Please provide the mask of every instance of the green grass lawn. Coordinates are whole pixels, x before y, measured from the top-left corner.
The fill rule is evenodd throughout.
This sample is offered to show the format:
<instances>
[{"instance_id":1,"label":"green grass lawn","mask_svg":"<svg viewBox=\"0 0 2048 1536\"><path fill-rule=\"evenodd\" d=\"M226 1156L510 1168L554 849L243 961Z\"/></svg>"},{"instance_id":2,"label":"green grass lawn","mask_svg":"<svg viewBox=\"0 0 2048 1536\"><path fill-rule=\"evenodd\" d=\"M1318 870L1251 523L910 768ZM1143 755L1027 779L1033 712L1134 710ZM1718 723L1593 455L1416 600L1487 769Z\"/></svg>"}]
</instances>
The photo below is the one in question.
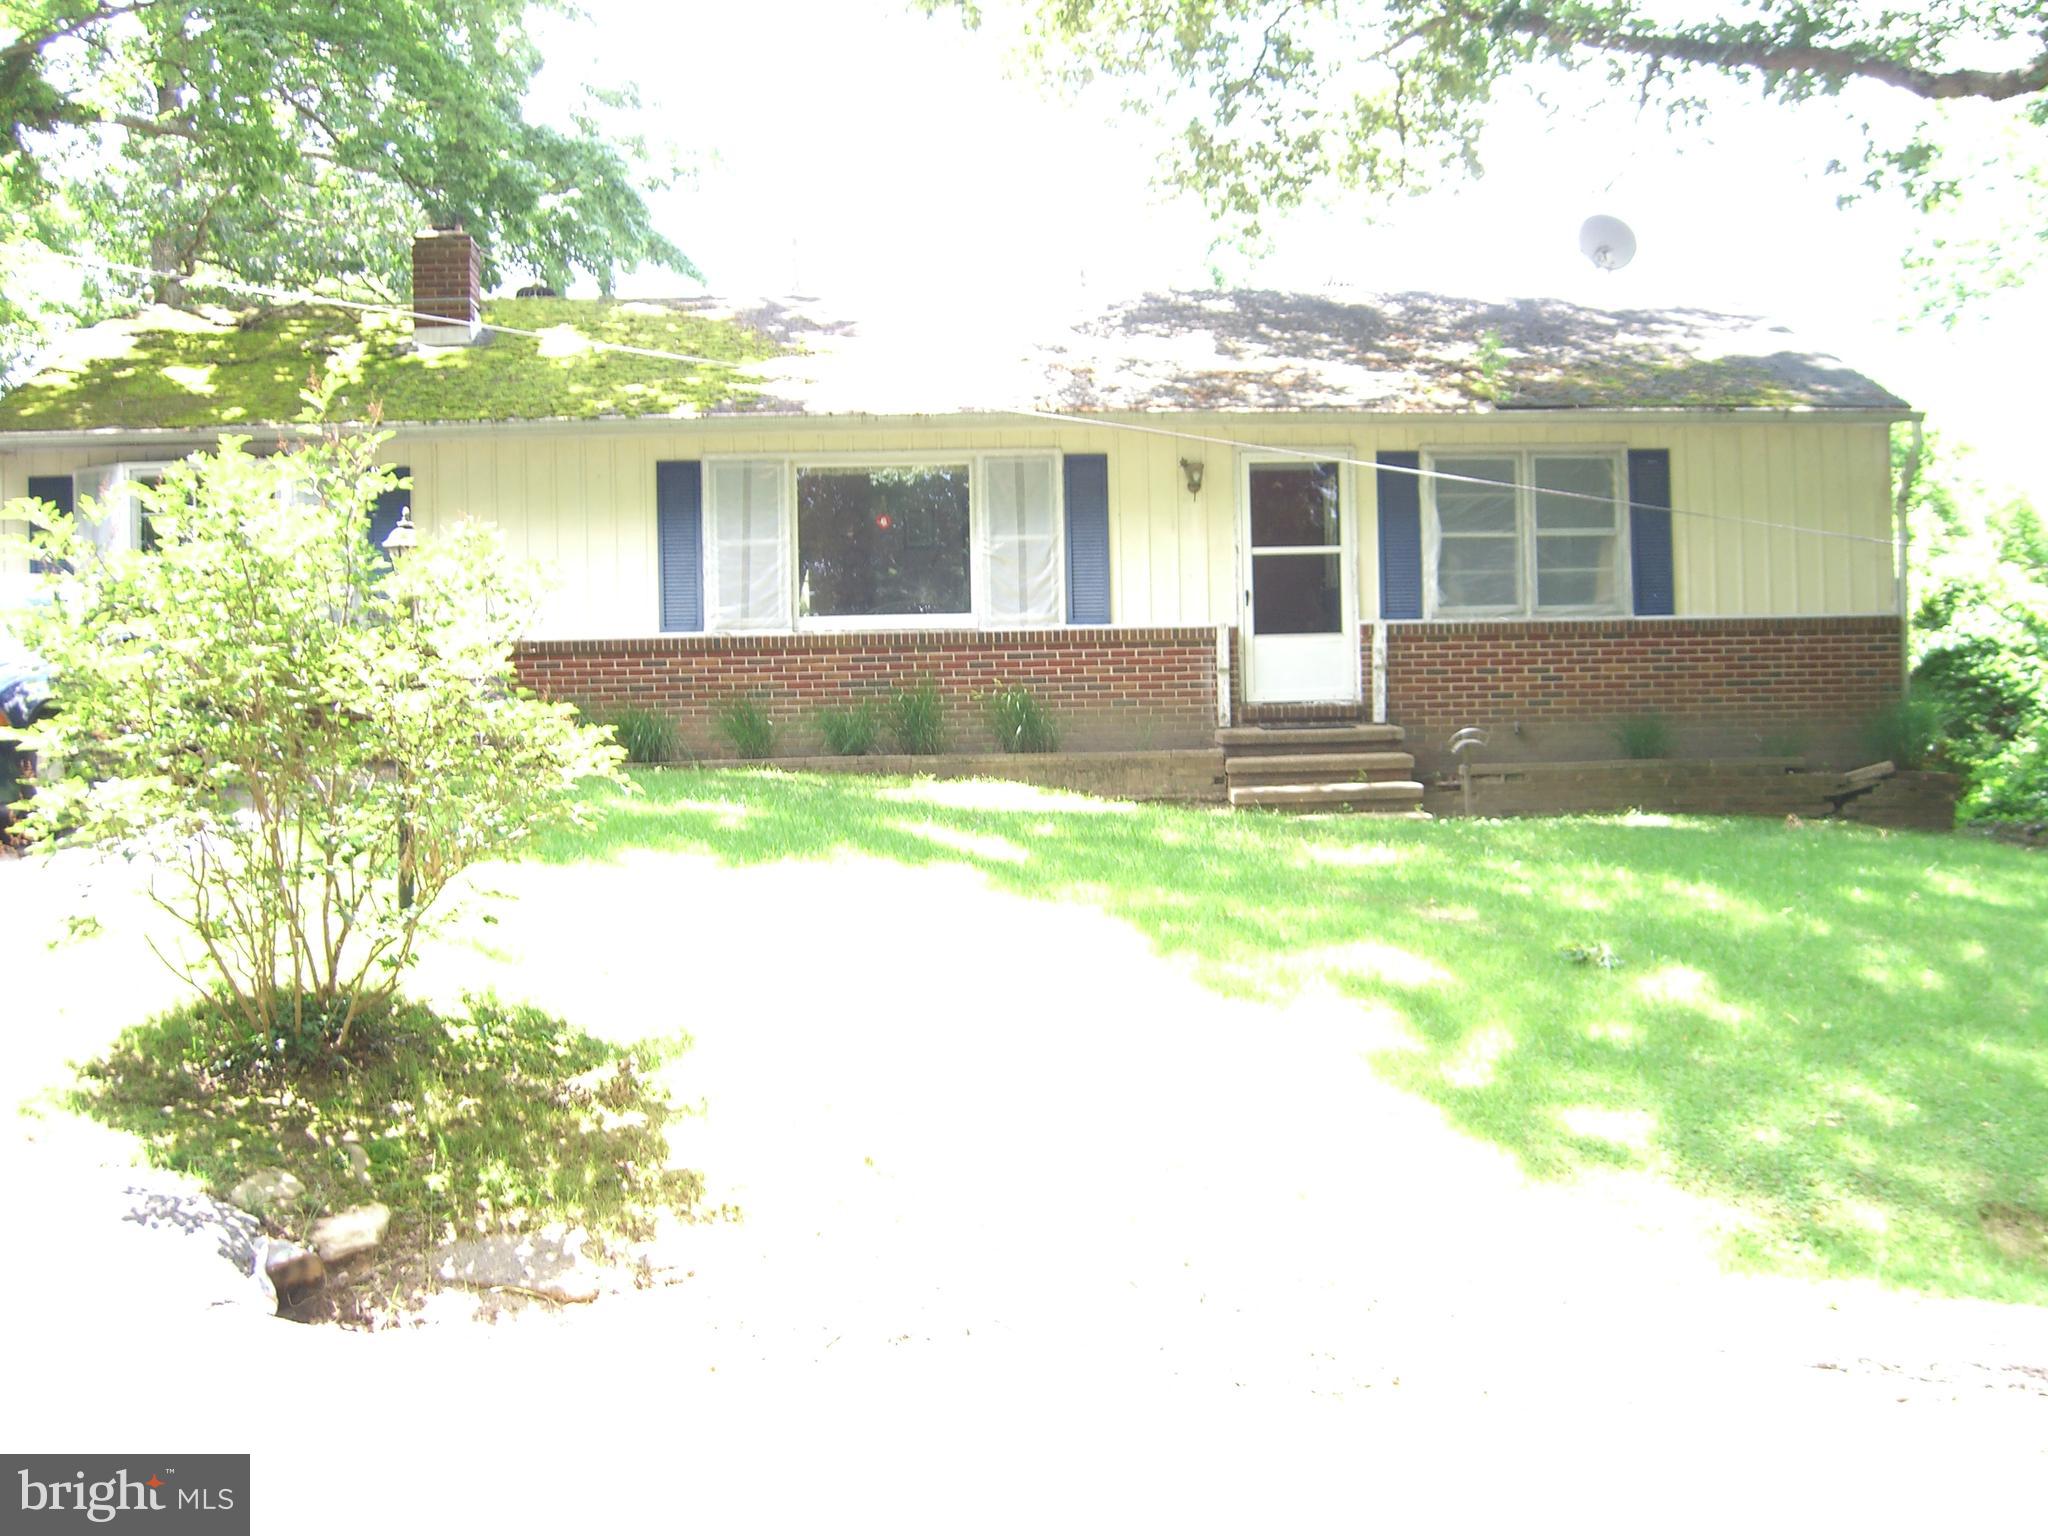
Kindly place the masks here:
<instances>
[{"instance_id":1,"label":"green grass lawn","mask_svg":"<svg viewBox=\"0 0 2048 1536\"><path fill-rule=\"evenodd\" d=\"M2048 1302L2048 859L1976 840L1829 825L1655 817L1417 824L1103 804L1022 789L726 770L642 774L637 795L604 793L595 825L550 835L533 850L543 862L603 860L630 849L689 850L735 865L850 855L977 866L997 887L1039 899L1084 903L1133 926L1219 991L1270 999L1327 987L1401 1025L1410 1045L1377 1058L1384 1076L1440 1105L1455 1126L1510 1149L1539 1177L1609 1166L1649 1169L1742 1212L1730 1259L1745 1266L1881 1280L1941 1293Z\"/></svg>"},{"instance_id":2,"label":"green grass lawn","mask_svg":"<svg viewBox=\"0 0 2048 1536\"><path fill-rule=\"evenodd\" d=\"M697 1172L668 1166L664 1129L678 1112L651 1073L689 1046L686 1037L640 1041L628 1052L535 1009L479 997L446 1017L416 1003L364 1018L343 1058L311 1057L285 1067L252 1042L245 1027L213 1004L193 1002L125 1031L104 1059L85 1065L72 1106L138 1138L154 1160L193 1175L222 1195L257 1168L288 1168L304 1185L303 1195L271 1216L299 1238L319 1216L377 1197L395 1212L386 1251L414 1250L485 1227L536 1227L554 1219L583 1226L597 1239L646 1236L663 1213L690 1214L703 1189Z\"/></svg>"}]
</instances>

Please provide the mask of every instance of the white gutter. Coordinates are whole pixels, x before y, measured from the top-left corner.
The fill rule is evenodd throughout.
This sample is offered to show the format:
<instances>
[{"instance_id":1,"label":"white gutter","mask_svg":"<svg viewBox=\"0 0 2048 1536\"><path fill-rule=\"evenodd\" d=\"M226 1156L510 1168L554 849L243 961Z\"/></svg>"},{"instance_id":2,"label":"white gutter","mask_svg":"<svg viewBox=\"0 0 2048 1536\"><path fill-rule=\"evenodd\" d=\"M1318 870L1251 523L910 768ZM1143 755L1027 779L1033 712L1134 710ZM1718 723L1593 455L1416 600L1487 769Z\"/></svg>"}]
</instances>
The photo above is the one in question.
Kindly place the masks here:
<instances>
[{"instance_id":1,"label":"white gutter","mask_svg":"<svg viewBox=\"0 0 2048 1536\"><path fill-rule=\"evenodd\" d=\"M1778 423L1823 421L1834 424L1877 425L1924 421L1924 413L1908 409L1752 408L1711 409L1649 407L1629 409L1547 408L1505 411L1319 411L1242 413L1174 410L1073 413L1088 418L1071 424L1070 430L1087 430L1090 423L1155 425L1162 419L1219 421L1244 434L1266 426L1296 429L1309 419L1319 424L1413 427L1418 421L1499 423L1519 419L1613 425L1652 421ZM376 428L398 438L617 433L728 432L753 426L783 431L795 420L817 429L853 432L881 427L1018 429L1019 412L993 411L879 415L752 411L690 416L553 418L502 421L384 422ZM331 429L366 431L370 423L226 423L203 427L0 430L0 452L12 448L116 446L125 442L204 445L230 435L266 440L284 434L310 437Z\"/></svg>"}]
</instances>

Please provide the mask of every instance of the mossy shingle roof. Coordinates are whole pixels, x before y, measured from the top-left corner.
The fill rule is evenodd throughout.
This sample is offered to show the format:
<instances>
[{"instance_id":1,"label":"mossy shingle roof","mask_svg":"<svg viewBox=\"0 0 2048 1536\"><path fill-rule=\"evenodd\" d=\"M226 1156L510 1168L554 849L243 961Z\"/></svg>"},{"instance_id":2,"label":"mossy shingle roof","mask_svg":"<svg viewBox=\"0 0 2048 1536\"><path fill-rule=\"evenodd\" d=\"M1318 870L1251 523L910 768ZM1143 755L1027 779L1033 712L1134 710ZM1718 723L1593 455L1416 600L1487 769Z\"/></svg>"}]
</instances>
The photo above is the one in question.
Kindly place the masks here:
<instances>
[{"instance_id":1,"label":"mossy shingle roof","mask_svg":"<svg viewBox=\"0 0 2048 1536\"><path fill-rule=\"evenodd\" d=\"M1547 299L1492 303L1410 292L1364 298L1246 291L1156 294L1076 316L1023 302L972 316L935 304L853 318L815 300L742 302L513 299L486 303L487 340L473 347L415 348L408 321L322 305L198 316L158 310L77 333L36 375L0 396L0 431L253 427L307 419L300 393L315 369L339 377L332 416L410 423L669 417L755 413L913 415L985 411L1461 411L1520 408L1905 410L1899 397L1763 321L1699 311L1598 311Z\"/></svg>"}]
</instances>

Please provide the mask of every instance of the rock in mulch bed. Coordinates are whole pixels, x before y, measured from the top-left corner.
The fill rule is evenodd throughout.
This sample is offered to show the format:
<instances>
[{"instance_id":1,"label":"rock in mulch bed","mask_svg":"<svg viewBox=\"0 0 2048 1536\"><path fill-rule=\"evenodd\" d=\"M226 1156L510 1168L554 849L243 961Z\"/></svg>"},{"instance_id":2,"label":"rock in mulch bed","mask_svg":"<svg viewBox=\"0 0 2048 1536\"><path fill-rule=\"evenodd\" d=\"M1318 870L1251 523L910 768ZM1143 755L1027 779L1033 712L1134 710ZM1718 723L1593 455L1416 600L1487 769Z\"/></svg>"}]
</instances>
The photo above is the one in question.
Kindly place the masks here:
<instances>
[{"instance_id":1,"label":"rock in mulch bed","mask_svg":"<svg viewBox=\"0 0 2048 1536\"><path fill-rule=\"evenodd\" d=\"M316 1252L294 1243L272 1239L268 1243L264 1269L280 1294L307 1289L322 1282L326 1272L324 1263Z\"/></svg>"},{"instance_id":2,"label":"rock in mulch bed","mask_svg":"<svg viewBox=\"0 0 2048 1536\"><path fill-rule=\"evenodd\" d=\"M490 1236L459 1240L440 1246L435 1255L434 1272L439 1281L484 1289L501 1289L528 1293L561 1303L583 1303L595 1300L604 1288L600 1272L583 1257L581 1235L536 1235Z\"/></svg>"},{"instance_id":3,"label":"rock in mulch bed","mask_svg":"<svg viewBox=\"0 0 2048 1536\"><path fill-rule=\"evenodd\" d=\"M382 1242L390 1222L390 1210L382 1204L371 1204L323 1217L314 1222L308 1234L308 1241L324 1265L333 1266L373 1249Z\"/></svg>"},{"instance_id":4,"label":"rock in mulch bed","mask_svg":"<svg viewBox=\"0 0 2048 1536\"><path fill-rule=\"evenodd\" d=\"M303 1182L286 1169L266 1168L258 1170L239 1181L230 1192L228 1198L232 1204L245 1210L264 1215L297 1202L306 1193Z\"/></svg>"}]
</instances>

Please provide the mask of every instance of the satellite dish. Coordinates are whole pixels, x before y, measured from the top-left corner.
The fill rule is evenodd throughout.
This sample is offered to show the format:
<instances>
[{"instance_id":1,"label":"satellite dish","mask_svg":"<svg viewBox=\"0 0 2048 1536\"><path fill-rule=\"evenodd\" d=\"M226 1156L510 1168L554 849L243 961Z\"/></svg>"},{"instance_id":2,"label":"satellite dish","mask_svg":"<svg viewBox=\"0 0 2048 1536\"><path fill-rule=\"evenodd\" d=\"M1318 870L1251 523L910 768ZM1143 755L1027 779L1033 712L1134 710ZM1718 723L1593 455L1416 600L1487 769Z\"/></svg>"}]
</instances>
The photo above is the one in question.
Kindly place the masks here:
<instances>
[{"instance_id":1,"label":"satellite dish","mask_svg":"<svg viewBox=\"0 0 2048 1536\"><path fill-rule=\"evenodd\" d=\"M1604 271L1615 271L1627 265L1635 254L1636 242L1632 231L1622 220L1606 215L1596 215L1586 220L1581 227L1579 242L1582 253L1597 267Z\"/></svg>"}]
</instances>

